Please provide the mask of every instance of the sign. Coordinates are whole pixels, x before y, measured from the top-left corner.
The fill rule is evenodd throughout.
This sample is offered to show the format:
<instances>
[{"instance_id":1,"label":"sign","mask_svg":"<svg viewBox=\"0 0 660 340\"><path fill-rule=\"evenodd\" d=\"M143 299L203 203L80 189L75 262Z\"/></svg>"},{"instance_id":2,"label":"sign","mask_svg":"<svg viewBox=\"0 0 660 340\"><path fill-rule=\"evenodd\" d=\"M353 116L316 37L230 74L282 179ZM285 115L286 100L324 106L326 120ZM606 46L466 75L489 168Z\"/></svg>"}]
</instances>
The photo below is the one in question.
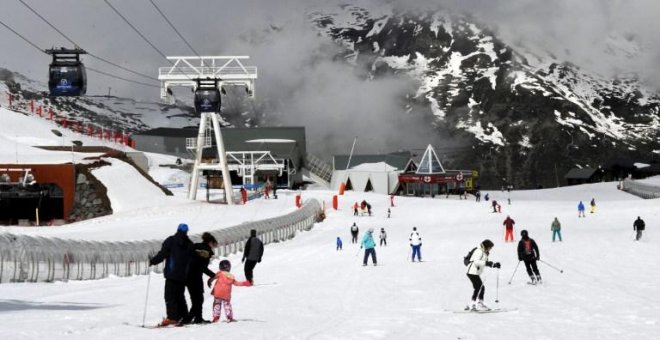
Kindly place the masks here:
<instances>
[{"instance_id":1,"label":"sign","mask_svg":"<svg viewBox=\"0 0 660 340\"><path fill-rule=\"evenodd\" d=\"M463 181L464 177L462 173L460 171L455 177L456 181L461 182L459 181Z\"/></svg>"}]
</instances>

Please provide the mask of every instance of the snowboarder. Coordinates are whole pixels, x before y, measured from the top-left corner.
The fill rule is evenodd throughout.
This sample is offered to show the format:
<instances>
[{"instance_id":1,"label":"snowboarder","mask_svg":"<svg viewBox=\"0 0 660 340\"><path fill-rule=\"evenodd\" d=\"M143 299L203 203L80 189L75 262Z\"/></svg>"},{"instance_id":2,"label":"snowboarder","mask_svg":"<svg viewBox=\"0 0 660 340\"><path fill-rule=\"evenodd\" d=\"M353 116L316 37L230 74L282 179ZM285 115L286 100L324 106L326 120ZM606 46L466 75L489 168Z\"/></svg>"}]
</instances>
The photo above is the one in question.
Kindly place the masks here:
<instances>
[{"instance_id":1,"label":"snowboarder","mask_svg":"<svg viewBox=\"0 0 660 340\"><path fill-rule=\"evenodd\" d=\"M220 320L221 310L223 306L228 323L234 321L233 316L233 311L231 303L231 297L232 285L237 286L252 286L252 282L250 280L242 281L237 281L234 276L230 273L231 267L230 261L226 260L221 260L219 266L220 271L215 274L214 277L209 278L207 283L210 288L214 279L216 282L212 290L212 294L214 297L212 322L217 322Z\"/></svg>"},{"instance_id":2,"label":"snowboarder","mask_svg":"<svg viewBox=\"0 0 660 340\"><path fill-rule=\"evenodd\" d=\"M336 249L337 251L342 250L343 243L342 242L341 238L338 236L336 240Z\"/></svg>"},{"instance_id":3,"label":"snowboarder","mask_svg":"<svg viewBox=\"0 0 660 340\"><path fill-rule=\"evenodd\" d=\"M593 197L590 203L590 213L595 213L596 207L595 197L594 199Z\"/></svg>"},{"instance_id":4,"label":"snowboarder","mask_svg":"<svg viewBox=\"0 0 660 340\"><path fill-rule=\"evenodd\" d=\"M577 208L578 208L578 217L586 217L585 214L585 206L582 201L580 201Z\"/></svg>"},{"instance_id":5,"label":"snowboarder","mask_svg":"<svg viewBox=\"0 0 660 340\"><path fill-rule=\"evenodd\" d=\"M485 239L473 252L469 262L467 276L471 282L473 287L473 292L470 304L465 308L471 310L488 310L489 308L483 303L485 292L485 287L480 277L485 267L490 267L499 269L501 266L499 262L494 263L488 260L489 253L494 245L491 240Z\"/></svg>"},{"instance_id":6,"label":"snowboarder","mask_svg":"<svg viewBox=\"0 0 660 340\"><path fill-rule=\"evenodd\" d=\"M252 283L253 283L253 269L255 268L256 264L261 262L264 250L263 244L261 240L257 237L256 230L252 229L250 232L250 236L246 242L244 247L244 251L243 256L241 261L245 263L244 270L246 279Z\"/></svg>"},{"instance_id":7,"label":"snowboarder","mask_svg":"<svg viewBox=\"0 0 660 340\"><path fill-rule=\"evenodd\" d=\"M352 237L352 243L357 243L358 241L359 228L358 227L355 222L354 222L350 229Z\"/></svg>"},{"instance_id":8,"label":"snowboarder","mask_svg":"<svg viewBox=\"0 0 660 340\"><path fill-rule=\"evenodd\" d=\"M536 243L533 239L529 238L527 230L521 230L521 236L522 238L519 242L517 249L518 257L519 261L524 261L525 266L528 274L531 280L531 284L541 283L541 277L537 265L536 261L540 260L540 253L538 247Z\"/></svg>"},{"instance_id":9,"label":"snowboarder","mask_svg":"<svg viewBox=\"0 0 660 340\"><path fill-rule=\"evenodd\" d=\"M175 234L169 237L164 241L160 250L156 255L149 260L150 266L156 265L166 260L163 272L165 279L165 288L164 292L167 317L162 320L159 326L179 325L188 312L185 296L185 289L188 269L191 258L191 250L192 242L187 235L188 229L188 225L184 223L180 223Z\"/></svg>"},{"instance_id":10,"label":"snowboarder","mask_svg":"<svg viewBox=\"0 0 660 340\"><path fill-rule=\"evenodd\" d=\"M218 243L214 236L207 232L202 234L202 242L193 244L192 255L188 272L188 278L186 284L190 297L191 303L190 312L183 322L184 324L191 323L209 323L202 318L202 308L204 300L203 294L204 290L203 273L211 278L215 276L214 272L208 269L209 263L214 254L212 249L217 247Z\"/></svg>"},{"instance_id":11,"label":"snowboarder","mask_svg":"<svg viewBox=\"0 0 660 340\"><path fill-rule=\"evenodd\" d=\"M354 206L353 204L354 216L358 216L358 210L359 206L357 202L355 202Z\"/></svg>"},{"instance_id":12,"label":"snowboarder","mask_svg":"<svg viewBox=\"0 0 660 340\"><path fill-rule=\"evenodd\" d=\"M375 243L373 237L373 233L374 229L370 227L363 237L360 248L364 248L365 250L363 263L363 267L367 265L369 255L371 255L372 262L375 267L377 263L375 248Z\"/></svg>"},{"instance_id":13,"label":"snowboarder","mask_svg":"<svg viewBox=\"0 0 660 340\"><path fill-rule=\"evenodd\" d=\"M555 242L555 238L558 237L559 241L562 242L561 231L561 225L556 216L554 219L554 220L551 225L552 237L552 242Z\"/></svg>"},{"instance_id":14,"label":"snowboarder","mask_svg":"<svg viewBox=\"0 0 660 340\"><path fill-rule=\"evenodd\" d=\"M382 229L381 227L380 236L379 234L380 242L380 246L384 246L383 245L387 246L387 240L386 242L387 236L387 234L383 227Z\"/></svg>"},{"instance_id":15,"label":"snowboarder","mask_svg":"<svg viewBox=\"0 0 660 340\"><path fill-rule=\"evenodd\" d=\"M514 240L513 233L513 229L515 222L508 214L507 217L504 221L503 224L505 227L505 242L509 241L513 242Z\"/></svg>"},{"instance_id":16,"label":"snowboarder","mask_svg":"<svg viewBox=\"0 0 660 340\"><path fill-rule=\"evenodd\" d=\"M641 239L643 230L645 229L645 223L638 215L637 221L636 219L633 226L636 233L636 241L638 241Z\"/></svg>"},{"instance_id":17,"label":"snowboarder","mask_svg":"<svg viewBox=\"0 0 660 340\"><path fill-rule=\"evenodd\" d=\"M412 262L416 261L415 260L415 256L417 255L418 262L421 262L421 253L422 239L418 232L417 231L416 227L413 227L412 231L409 238L411 249L412 247Z\"/></svg>"}]
</instances>

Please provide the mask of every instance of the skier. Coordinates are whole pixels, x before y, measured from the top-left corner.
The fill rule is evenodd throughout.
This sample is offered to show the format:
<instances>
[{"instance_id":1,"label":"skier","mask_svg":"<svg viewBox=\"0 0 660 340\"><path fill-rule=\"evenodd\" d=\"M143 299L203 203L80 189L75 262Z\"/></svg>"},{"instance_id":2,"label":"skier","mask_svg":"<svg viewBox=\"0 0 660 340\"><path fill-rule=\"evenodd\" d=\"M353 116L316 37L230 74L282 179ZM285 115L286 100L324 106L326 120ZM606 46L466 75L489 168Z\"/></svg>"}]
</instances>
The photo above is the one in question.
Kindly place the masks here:
<instances>
[{"instance_id":1,"label":"skier","mask_svg":"<svg viewBox=\"0 0 660 340\"><path fill-rule=\"evenodd\" d=\"M248 199L248 197L246 189L243 187L241 187L240 190L242 202L245 205Z\"/></svg>"},{"instance_id":2,"label":"skier","mask_svg":"<svg viewBox=\"0 0 660 340\"><path fill-rule=\"evenodd\" d=\"M165 288L164 292L167 317L162 320L159 326L180 325L183 318L187 315L188 311L185 296L185 287L190 259L192 242L187 235L188 229L188 224L182 223L178 225L176 233L165 240L159 252L153 257L149 261L150 266L156 265L165 260L166 262L163 271L165 279Z\"/></svg>"},{"instance_id":3,"label":"skier","mask_svg":"<svg viewBox=\"0 0 660 340\"><path fill-rule=\"evenodd\" d=\"M387 218L390 218L391 214L391 212L390 208L388 208L387 213Z\"/></svg>"},{"instance_id":4,"label":"skier","mask_svg":"<svg viewBox=\"0 0 660 340\"><path fill-rule=\"evenodd\" d=\"M636 241L638 241L641 239L643 230L645 229L645 223L638 215L637 221L636 219L633 226L636 233Z\"/></svg>"},{"instance_id":5,"label":"skier","mask_svg":"<svg viewBox=\"0 0 660 340\"><path fill-rule=\"evenodd\" d=\"M555 218L551 225L552 235L552 242L555 242L555 237L557 236L560 242L562 241L561 232L561 225L556 216Z\"/></svg>"},{"instance_id":6,"label":"skier","mask_svg":"<svg viewBox=\"0 0 660 340\"><path fill-rule=\"evenodd\" d=\"M355 204L353 206L354 212L354 216L358 216L358 210L359 206L357 202L355 202Z\"/></svg>"},{"instance_id":7,"label":"skier","mask_svg":"<svg viewBox=\"0 0 660 340\"><path fill-rule=\"evenodd\" d=\"M368 202L366 205L367 211L369 216L371 216L372 210L371 211L371 206Z\"/></svg>"},{"instance_id":8,"label":"skier","mask_svg":"<svg viewBox=\"0 0 660 340\"><path fill-rule=\"evenodd\" d=\"M359 228L358 227L355 222L354 222L350 229L352 237L352 243L357 243L358 241Z\"/></svg>"},{"instance_id":9,"label":"skier","mask_svg":"<svg viewBox=\"0 0 660 340\"><path fill-rule=\"evenodd\" d=\"M390 196L390 201L391 207L394 207L394 196L392 193Z\"/></svg>"},{"instance_id":10,"label":"skier","mask_svg":"<svg viewBox=\"0 0 660 340\"><path fill-rule=\"evenodd\" d=\"M343 243L342 242L341 238L338 236L336 240L336 249L337 251L342 250Z\"/></svg>"},{"instance_id":11,"label":"skier","mask_svg":"<svg viewBox=\"0 0 660 340\"><path fill-rule=\"evenodd\" d=\"M467 275L473 286L473 292L470 304L466 308L466 310L490 310L483 302L485 291L485 287L480 277L485 267L500 268L501 266L499 262L494 263L488 260L489 253L494 245L490 240L486 239L473 251L468 268Z\"/></svg>"},{"instance_id":12,"label":"skier","mask_svg":"<svg viewBox=\"0 0 660 340\"><path fill-rule=\"evenodd\" d=\"M184 324L191 323L210 323L202 318L202 308L204 300L203 294L204 292L203 273L211 278L215 276L214 272L208 269L209 262L214 254L212 249L217 247L218 243L214 236L207 232L202 234L202 242L194 244L192 249L193 251L190 264L188 271L188 276L186 284L190 297L191 303L190 312L183 322Z\"/></svg>"},{"instance_id":13,"label":"skier","mask_svg":"<svg viewBox=\"0 0 660 340\"><path fill-rule=\"evenodd\" d=\"M488 201L489 199L489 195L487 192L484 197L485 201Z\"/></svg>"},{"instance_id":14,"label":"skier","mask_svg":"<svg viewBox=\"0 0 660 340\"><path fill-rule=\"evenodd\" d=\"M593 197L590 203L590 213L595 213L596 207L595 197L594 199Z\"/></svg>"},{"instance_id":15,"label":"skier","mask_svg":"<svg viewBox=\"0 0 660 340\"><path fill-rule=\"evenodd\" d=\"M250 236L246 242L244 247L244 251L243 256L241 261L245 263L244 270L246 279L252 283L253 283L253 270L257 263L261 262L264 250L263 244L261 240L257 237L255 228L250 231Z\"/></svg>"},{"instance_id":16,"label":"skier","mask_svg":"<svg viewBox=\"0 0 660 340\"><path fill-rule=\"evenodd\" d=\"M375 243L373 239L373 233L374 229L370 227L363 237L360 248L362 249L364 247L365 251L364 255L363 266L367 265L369 255L371 255L372 262L375 267L377 263L375 248Z\"/></svg>"},{"instance_id":17,"label":"skier","mask_svg":"<svg viewBox=\"0 0 660 340\"><path fill-rule=\"evenodd\" d=\"M415 260L415 255L417 255L418 262L421 262L421 251L422 241L421 237L417 231L416 227L413 227L412 231L409 238L411 249L412 247L412 262L416 261Z\"/></svg>"},{"instance_id":18,"label":"skier","mask_svg":"<svg viewBox=\"0 0 660 340\"><path fill-rule=\"evenodd\" d=\"M513 233L513 229L515 222L508 214L507 217L504 221L503 224L505 227L505 242L509 241L509 239L512 243L514 240Z\"/></svg>"},{"instance_id":19,"label":"skier","mask_svg":"<svg viewBox=\"0 0 660 340\"><path fill-rule=\"evenodd\" d=\"M538 247L536 243L533 239L529 238L527 230L522 230L521 233L522 238L519 242L517 250L518 256L519 261L524 261L525 266L528 274L531 280L531 284L541 283L541 277L537 265L536 261L540 260L540 253Z\"/></svg>"},{"instance_id":20,"label":"skier","mask_svg":"<svg viewBox=\"0 0 660 340\"><path fill-rule=\"evenodd\" d=\"M387 240L386 242L387 236L387 234L383 227L382 229L381 227L380 236L379 234L380 242L380 246L383 246L383 243L386 247L387 245Z\"/></svg>"},{"instance_id":21,"label":"skier","mask_svg":"<svg viewBox=\"0 0 660 340\"><path fill-rule=\"evenodd\" d=\"M578 217L586 217L585 214L585 207L582 201L580 201L578 205Z\"/></svg>"},{"instance_id":22,"label":"skier","mask_svg":"<svg viewBox=\"0 0 660 340\"><path fill-rule=\"evenodd\" d=\"M481 195L480 191L477 190L475 194L476 202L480 202L481 196Z\"/></svg>"},{"instance_id":23,"label":"skier","mask_svg":"<svg viewBox=\"0 0 660 340\"><path fill-rule=\"evenodd\" d=\"M233 316L233 311L231 303L231 297L232 285L239 286L252 286L252 282L248 280L244 281L237 281L234 276L230 273L231 267L230 261L226 260L221 260L219 266L220 271L215 274L214 277L210 278L207 283L210 288L214 279L217 280L212 290L212 294L214 297L212 322L216 322L220 321L221 309L224 306L227 322L231 322L234 321Z\"/></svg>"}]
</instances>

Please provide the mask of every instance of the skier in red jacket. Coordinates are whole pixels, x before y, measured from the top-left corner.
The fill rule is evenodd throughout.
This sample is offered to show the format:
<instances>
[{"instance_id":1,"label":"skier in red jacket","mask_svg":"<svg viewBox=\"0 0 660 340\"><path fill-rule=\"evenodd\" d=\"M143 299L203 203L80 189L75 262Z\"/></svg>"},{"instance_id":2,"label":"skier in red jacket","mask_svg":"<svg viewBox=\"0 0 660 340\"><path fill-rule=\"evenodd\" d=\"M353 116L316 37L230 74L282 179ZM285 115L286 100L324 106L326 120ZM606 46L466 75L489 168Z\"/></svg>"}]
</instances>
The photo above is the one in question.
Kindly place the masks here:
<instances>
[{"instance_id":1,"label":"skier in red jacket","mask_svg":"<svg viewBox=\"0 0 660 340\"><path fill-rule=\"evenodd\" d=\"M514 240L513 233L513 229L515 222L511 217L507 215L507 217L504 221L503 224L505 227L505 242L509 241L513 242Z\"/></svg>"}]
</instances>

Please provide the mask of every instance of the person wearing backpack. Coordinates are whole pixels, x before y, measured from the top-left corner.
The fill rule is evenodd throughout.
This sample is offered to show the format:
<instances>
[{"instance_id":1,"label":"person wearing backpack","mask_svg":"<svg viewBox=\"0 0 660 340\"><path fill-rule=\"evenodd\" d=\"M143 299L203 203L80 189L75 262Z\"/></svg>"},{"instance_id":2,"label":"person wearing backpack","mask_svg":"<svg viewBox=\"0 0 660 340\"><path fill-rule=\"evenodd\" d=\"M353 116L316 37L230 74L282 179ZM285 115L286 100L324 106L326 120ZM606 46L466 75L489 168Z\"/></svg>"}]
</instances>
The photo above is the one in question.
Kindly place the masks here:
<instances>
[{"instance_id":1,"label":"person wearing backpack","mask_svg":"<svg viewBox=\"0 0 660 340\"><path fill-rule=\"evenodd\" d=\"M358 227L355 222L354 222L350 229L350 230L352 237L352 243L357 243L358 241L359 228Z\"/></svg>"},{"instance_id":2,"label":"person wearing backpack","mask_svg":"<svg viewBox=\"0 0 660 340\"><path fill-rule=\"evenodd\" d=\"M473 287L473 292L470 304L466 308L466 310L472 310L476 311L481 310L490 310L483 302L485 293L485 287L480 276L485 268L486 267L490 267L499 269L501 266L499 262L494 263L488 260L489 253L494 245L490 240L486 239L477 247L472 250L466 264L465 262L468 257L464 258L464 263L468 266L467 275Z\"/></svg>"},{"instance_id":3,"label":"person wearing backpack","mask_svg":"<svg viewBox=\"0 0 660 340\"><path fill-rule=\"evenodd\" d=\"M561 225L556 216L555 218L551 225L552 237L552 242L555 242L555 238L556 236L558 237L560 242L562 242L561 231Z\"/></svg>"},{"instance_id":4,"label":"person wearing backpack","mask_svg":"<svg viewBox=\"0 0 660 340\"><path fill-rule=\"evenodd\" d=\"M517 248L518 256L519 261L524 261L525 266L528 274L531 280L531 284L541 283L541 277L537 265L536 261L540 260L540 253L537 245L535 241L528 236L527 230L522 230L521 235L522 239L520 240Z\"/></svg>"},{"instance_id":5,"label":"person wearing backpack","mask_svg":"<svg viewBox=\"0 0 660 340\"><path fill-rule=\"evenodd\" d=\"M414 226L409 238L410 244L412 248L412 262L416 261L415 260L415 256L417 256L418 263L419 262L421 262L421 251L422 241L421 237L417 231L416 226L415 228Z\"/></svg>"}]
</instances>

